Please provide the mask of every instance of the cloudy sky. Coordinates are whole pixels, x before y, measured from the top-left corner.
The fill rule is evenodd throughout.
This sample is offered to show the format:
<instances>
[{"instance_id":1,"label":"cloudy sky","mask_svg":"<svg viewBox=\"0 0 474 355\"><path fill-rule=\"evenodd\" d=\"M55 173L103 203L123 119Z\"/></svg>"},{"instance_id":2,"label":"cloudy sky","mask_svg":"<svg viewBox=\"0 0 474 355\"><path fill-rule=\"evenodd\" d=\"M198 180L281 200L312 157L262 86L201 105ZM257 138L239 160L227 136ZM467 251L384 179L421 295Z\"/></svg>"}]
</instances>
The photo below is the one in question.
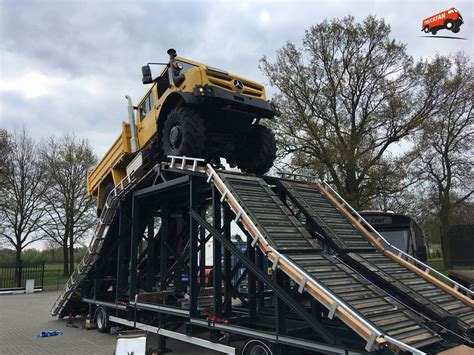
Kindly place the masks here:
<instances>
[{"instance_id":1,"label":"cloudy sky","mask_svg":"<svg viewBox=\"0 0 474 355\"><path fill-rule=\"evenodd\" d=\"M145 90L141 82L140 66L149 61L166 61L166 50L171 47L177 48L179 54L262 82L266 81L257 67L259 59L264 55L271 57L286 41L300 42L305 29L324 20L352 15L359 20L370 14L385 18L392 27L392 36L407 45L408 52L416 58L431 57L437 53L446 54L462 49L473 58L474 21L472 1L421 0L415 1L390 0L380 1L210 1L116 1L0 0L0 126L10 129L25 126L37 137L70 132L88 138L99 156L105 152L119 132L121 121L127 119L125 94L129 94L137 101ZM422 19L454 6L464 16L465 24L458 35L468 40L425 37L420 30ZM438 34L451 35L446 30Z\"/></svg>"}]
</instances>

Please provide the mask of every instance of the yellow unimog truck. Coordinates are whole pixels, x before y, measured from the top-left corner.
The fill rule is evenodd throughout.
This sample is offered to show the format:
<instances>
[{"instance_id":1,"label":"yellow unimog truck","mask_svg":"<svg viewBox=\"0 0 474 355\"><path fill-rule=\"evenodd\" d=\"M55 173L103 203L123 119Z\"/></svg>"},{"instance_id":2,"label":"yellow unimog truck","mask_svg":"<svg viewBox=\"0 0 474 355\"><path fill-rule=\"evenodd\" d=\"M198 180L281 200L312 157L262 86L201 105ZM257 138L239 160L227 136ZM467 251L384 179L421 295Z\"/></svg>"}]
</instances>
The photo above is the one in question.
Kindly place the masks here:
<instances>
[{"instance_id":1,"label":"yellow unimog truck","mask_svg":"<svg viewBox=\"0 0 474 355\"><path fill-rule=\"evenodd\" d=\"M228 164L239 167L242 171L258 174L264 174L272 167L276 152L275 138L271 130L259 123L261 119L273 119L277 111L266 98L265 89L263 85L210 66L177 56L175 49L168 50L169 62L163 63L149 63L142 67L143 84L152 84L137 106L133 106L131 98L126 96L128 101L129 123L122 122L122 132L115 142L95 168L88 176L87 185L89 197L97 197L98 214L109 192L127 175L127 171L145 162L159 162L168 155L179 156L202 157L213 163L219 164L221 158L225 158ZM150 65L165 65L158 77L153 78Z\"/></svg>"}]
</instances>

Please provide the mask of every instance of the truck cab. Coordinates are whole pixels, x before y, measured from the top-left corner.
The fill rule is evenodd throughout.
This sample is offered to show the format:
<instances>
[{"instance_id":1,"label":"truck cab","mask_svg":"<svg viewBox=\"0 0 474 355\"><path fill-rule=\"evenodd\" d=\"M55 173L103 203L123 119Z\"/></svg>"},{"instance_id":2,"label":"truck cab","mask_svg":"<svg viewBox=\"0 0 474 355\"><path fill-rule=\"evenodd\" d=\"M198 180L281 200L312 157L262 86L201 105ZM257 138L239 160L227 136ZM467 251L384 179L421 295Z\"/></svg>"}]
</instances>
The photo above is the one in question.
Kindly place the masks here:
<instances>
[{"instance_id":1,"label":"truck cab","mask_svg":"<svg viewBox=\"0 0 474 355\"><path fill-rule=\"evenodd\" d=\"M169 156L184 156L202 158L214 165L220 165L223 157L231 167L237 167L246 172L257 174L264 174L271 168L276 157L276 142L272 131L267 126L259 124L261 120L272 119L278 114L275 108L267 99L264 86L248 79L211 66L178 56L174 49L168 49L169 61L165 63L149 63L142 67L142 84L149 86L135 107L127 95L129 123L123 122L120 135L109 150L94 169L89 173L87 181L87 190L90 197L96 197L99 215L108 195L116 186L123 185L123 180L136 170L145 171L160 163ZM161 65L162 69L156 77L152 75L151 65Z\"/></svg>"}]
</instances>

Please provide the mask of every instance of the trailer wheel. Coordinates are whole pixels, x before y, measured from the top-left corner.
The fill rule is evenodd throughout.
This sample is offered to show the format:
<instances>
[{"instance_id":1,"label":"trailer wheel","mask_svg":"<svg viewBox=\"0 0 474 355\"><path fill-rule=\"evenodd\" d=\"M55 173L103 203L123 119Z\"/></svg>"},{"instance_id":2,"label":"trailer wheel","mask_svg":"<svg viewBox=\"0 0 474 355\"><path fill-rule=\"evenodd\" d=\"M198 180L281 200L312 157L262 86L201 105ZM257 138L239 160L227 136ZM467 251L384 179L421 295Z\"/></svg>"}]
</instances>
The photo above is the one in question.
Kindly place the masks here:
<instances>
[{"instance_id":1,"label":"trailer wheel","mask_svg":"<svg viewBox=\"0 0 474 355\"><path fill-rule=\"evenodd\" d=\"M247 341L243 347L241 351L241 355L273 355L273 353L269 346L265 343L259 340L254 339L250 339L252 340Z\"/></svg>"},{"instance_id":2,"label":"trailer wheel","mask_svg":"<svg viewBox=\"0 0 474 355\"><path fill-rule=\"evenodd\" d=\"M185 107L181 107L171 110L164 124L162 137L162 151L164 156L170 155L181 156L202 157L205 145L205 127L202 118L195 112L189 108Z\"/></svg>"},{"instance_id":3,"label":"trailer wheel","mask_svg":"<svg viewBox=\"0 0 474 355\"><path fill-rule=\"evenodd\" d=\"M238 165L241 170L245 172L259 174L264 174L271 168L276 157L276 144L273 132L267 127L259 125L253 125L246 136L245 145L240 147L240 151L237 152L238 156Z\"/></svg>"},{"instance_id":4,"label":"trailer wheel","mask_svg":"<svg viewBox=\"0 0 474 355\"><path fill-rule=\"evenodd\" d=\"M108 333L110 328L107 312L104 307L98 307L95 312L95 320L97 327L98 331L102 333Z\"/></svg>"}]
</instances>

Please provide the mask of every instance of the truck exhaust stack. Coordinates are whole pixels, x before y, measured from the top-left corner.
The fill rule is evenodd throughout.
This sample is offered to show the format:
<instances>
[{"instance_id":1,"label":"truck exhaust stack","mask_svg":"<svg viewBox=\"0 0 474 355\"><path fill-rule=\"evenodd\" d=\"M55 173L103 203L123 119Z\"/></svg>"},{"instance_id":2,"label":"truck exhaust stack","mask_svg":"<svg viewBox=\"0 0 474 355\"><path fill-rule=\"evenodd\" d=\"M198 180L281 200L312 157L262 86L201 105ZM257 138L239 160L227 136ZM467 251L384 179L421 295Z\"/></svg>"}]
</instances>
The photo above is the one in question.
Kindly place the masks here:
<instances>
[{"instance_id":1,"label":"truck exhaust stack","mask_svg":"<svg viewBox=\"0 0 474 355\"><path fill-rule=\"evenodd\" d=\"M127 99L128 105L128 111L130 128L131 138L131 149L132 153L136 152L138 150L137 139L136 125L135 121L134 110L131 97L127 95L124 97Z\"/></svg>"}]
</instances>

